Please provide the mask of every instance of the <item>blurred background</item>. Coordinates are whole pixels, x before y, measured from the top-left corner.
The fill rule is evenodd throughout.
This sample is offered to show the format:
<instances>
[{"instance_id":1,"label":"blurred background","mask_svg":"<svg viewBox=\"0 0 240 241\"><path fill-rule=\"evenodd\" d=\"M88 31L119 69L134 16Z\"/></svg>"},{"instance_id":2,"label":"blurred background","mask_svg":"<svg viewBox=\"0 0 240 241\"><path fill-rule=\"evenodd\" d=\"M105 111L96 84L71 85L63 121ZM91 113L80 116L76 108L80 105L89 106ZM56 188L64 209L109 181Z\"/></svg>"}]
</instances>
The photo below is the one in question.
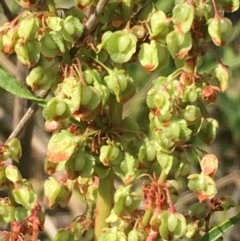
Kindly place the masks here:
<instances>
[{"instance_id":1,"label":"blurred background","mask_svg":"<svg viewBox=\"0 0 240 241\"><path fill-rule=\"evenodd\" d=\"M216 48L212 47L224 64L228 65L232 71L232 78L227 91L223 94L219 94L216 103L209 107L209 111L214 118L216 118L219 124L218 134L214 143L208 151L214 153L219 159L219 168L216 177L219 197L224 196L231 197L236 203L236 207L225 213L215 213L211 221L214 224L218 224L230 217L237 214L240 210L240 173L239 169L240 165L240 36L240 10L228 16L232 21L234 25L234 33L227 45L221 48ZM31 180L41 200L42 194L43 183L47 176L44 173L44 162L46 153L46 149L50 134L44 131L44 122L40 109L20 137L23 150L23 155L19 163L19 168L23 177ZM12 131L19 122L31 103L28 101L15 97L0 88L0 143L4 143ZM70 202L69 206L65 208L58 207L52 210L48 210L43 199L43 206L46 210L47 215L45 227L46 231L39 239L43 241L51 241L55 233L57 228L66 227L74 217L84 212L84 206L79 197L73 197ZM132 115L142 124L141 128L147 131L148 127L148 119L141 116L147 116L148 112L145 102L145 97L147 92L151 85L151 76L143 70L136 75L139 79L139 89L135 97L125 106L124 115ZM23 83L29 70L17 62L15 55L6 56L0 52L0 66L13 76ZM8 0L0 2L0 26L12 19L22 10L13 0ZM187 210L190 204L196 201L196 195L192 194L185 187L177 203L177 208L181 210ZM216 59L210 51L204 58L204 64L201 70L203 72L211 70L216 64ZM240 241L240 227L236 226L226 234L224 240L233 241ZM58 0L57 3L60 7L68 8L74 5L74 0L63 1ZM174 64L170 63L167 69L161 72L161 75L167 75L174 70ZM0 224L1 231L8 228ZM3 192L0 193L1 197L7 194Z\"/></svg>"}]
</instances>

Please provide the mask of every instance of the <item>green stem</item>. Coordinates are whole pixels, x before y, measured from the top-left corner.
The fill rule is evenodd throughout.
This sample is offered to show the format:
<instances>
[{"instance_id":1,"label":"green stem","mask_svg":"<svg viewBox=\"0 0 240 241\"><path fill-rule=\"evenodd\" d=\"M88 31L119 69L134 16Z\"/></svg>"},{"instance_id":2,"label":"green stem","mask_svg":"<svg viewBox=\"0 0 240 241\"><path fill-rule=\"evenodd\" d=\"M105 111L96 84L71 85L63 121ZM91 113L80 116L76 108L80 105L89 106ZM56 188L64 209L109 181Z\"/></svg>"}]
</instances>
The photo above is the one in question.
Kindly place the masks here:
<instances>
[{"instance_id":1,"label":"green stem","mask_svg":"<svg viewBox=\"0 0 240 241\"><path fill-rule=\"evenodd\" d=\"M109 99L109 115L112 125L115 126L115 127L120 125L122 119L123 105L117 102L116 97L113 95L111 95Z\"/></svg>"},{"instance_id":2,"label":"green stem","mask_svg":"<svg viewBox=\"0 0 240 241\"><path fill-rule=\"evenodd\" d=\"M133 12L133 8L135 0L123 0L122 3L122 13L123 19L125 24L129 21Z\"/></svg>"},{"instance_id":3,"label":"green stem","mask_svg":"<svg viewBox=\"0 0 240 241\"><path fill-rule=\"evenodd\" d=\"M47 5L50 13L54 13L52 14L56 15L56 9L54 0L47 0Z\"/></svg>"},{"instance_id":4,"label":"green stem","mask_svg":"<svg viewBox=\"0 0 240 241\"><path fill-rule=\"evenodd\" d=\"M150 219L152 216L153 210L151 209L149 210L147 210L144 215L143 218L142 223L143 227L147 227L149 225Z\"/></svg>"},{"instance_id":5,"label":"green stem","mask_svg":"<svg viewBox=\"0 0 240 241\"><path fill-rule=\"evenodd\" d=\"M110 172L105 178L99 179L98 195L97 199L96 208L96 216L95 221L94 236L94 240L96 241L98 240L103 228L104 228L108 227L108 222L107 224L106 219L109 215L112 208L113 203L114 189L114 174L112 170Z\"/></svg>"},{"instance_id":6,"label":"green stem","mask_svg":"<svg viewBox=\"0 0 240 241\"><path fill-rule=\"evenodd\" d=\"M162 170L160 176L158 180L158 184L161 184L165 182L167 178L167 175L164 170Z\"/></svg>"}]
</instances>

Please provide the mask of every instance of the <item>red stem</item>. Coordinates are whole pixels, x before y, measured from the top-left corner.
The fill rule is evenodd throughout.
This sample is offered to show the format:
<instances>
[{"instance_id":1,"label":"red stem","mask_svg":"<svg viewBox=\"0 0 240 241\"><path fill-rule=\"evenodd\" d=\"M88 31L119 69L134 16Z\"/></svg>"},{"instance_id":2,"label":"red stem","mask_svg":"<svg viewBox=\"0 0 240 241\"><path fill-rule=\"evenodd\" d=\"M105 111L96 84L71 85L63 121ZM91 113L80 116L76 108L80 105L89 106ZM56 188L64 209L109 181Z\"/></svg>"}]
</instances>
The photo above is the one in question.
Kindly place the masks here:
<instances>
[{"instance_id":1,"label":"red stem","mask_svg":"<svg viewBox=\"0 0 240 241\"><path fill-rule=\"evenodd\" d=\"M218 11L216 0L212 0L212 2L214 9L215 14L215 18L221 18L221 16L219 10Z\"/></svg>"}]
</instances>

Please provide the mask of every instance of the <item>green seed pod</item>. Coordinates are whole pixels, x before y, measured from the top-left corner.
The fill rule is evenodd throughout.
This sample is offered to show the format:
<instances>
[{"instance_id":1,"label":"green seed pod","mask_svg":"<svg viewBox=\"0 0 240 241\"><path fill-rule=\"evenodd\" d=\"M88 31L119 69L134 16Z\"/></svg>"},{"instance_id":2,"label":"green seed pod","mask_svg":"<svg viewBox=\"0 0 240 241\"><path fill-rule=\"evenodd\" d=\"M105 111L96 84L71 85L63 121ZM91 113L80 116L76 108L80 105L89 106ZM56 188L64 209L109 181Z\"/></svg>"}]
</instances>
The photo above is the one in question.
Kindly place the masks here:
<instances>
[{"instance_id":1,"label":"green seed pod","mask_svg":"<svg viewBox=\"0 0 240 241\"><path fill-rule=\"evenodd\" d=\"M170 233L168 227L168 218L170 214L170 212L168 211L162 211L161 216L161 221L159 229L159 233L161 238L164 239L168 240L171 234Z\"/></svg>"},{"instance_id":2,"label":"green seed pod","mask_svg":"<svg viewBox=\"0 0 240 241\"><path fill-rule=\"evenodd\" d=\"M30 211L25 209L24 207L19 206L15 208L14 213L14 217L17 222L21 222L29 216L30 216L31 212L30 214Z\"/></svg>"},{"instance_id":3,"label":"green seed pod","mask_svg":"<svg viewBox=\"0 0 240 241\"><path fill-rule=\"evenodd\" d=\"M116 76L119 87L120 87L120 91L122 92L127 88L128 78L125 74L124 74L118 73L120 74L116 74L118 75Z\"/></svg>"},{"instance_id":4,"label":"green seed pod","mask_svg":"<svg viewBox=\"0 0 240 241\"><path fill-rule=\"evenodd\" d=\"M62 116L66 110L67 108L67 106L65 102L63 101L59 101L56 106L55 109L55 114L58 116Z\"/></svg>"},{"instance_id":5,"label":"green seed pod","mask_svg":"<svg viewBox=\"0 0 240 241\"><path fill-rule=\"evenodd\" d=\"M177 122L172 122L170 125L170 134L171 138L176 139L178 139L180 135L181 131L181 127L179 123Z\"/></svg>"},{"instance_id":6,"label":"green seed pod","mask_svg":"<svg viewBox=\"0 0 240 241\"><path fill-rule=\"evenodd\" d=\"M50 49L53 50L54 50L58 49L58 45L56 44L51 36L48 31L45 31L45 35L42 37L40 41L41 41L41 47L42 49L42 45L46 45L44 46Z\"/></svg>"},{"instance_id":7,"label":"green seed pod","mask_svg":"<svg viewBox=\"0 0 240 241\"><path fill-rule=\"evenodd\" d=\"M178 219L176 215L174 213L170 213L168 217L167 223L168 229L171 233L172 232L176 229L178 223Z\"/></svg>"},{"instance_id":8,"label":"green seed pod","mask_svg":"<svg viewBox=\"0 0 240 241\"><path fill-rule=\"evenodd\" d=\"M222 17L215 17L208 20L208 32L212 39L215 45L220 46L225 45L225 44L230 38L233 32L232 22L228 18Z\"/></svg>"},{"instance_id":9,"label":"green seed pod","mask_svg":"<svg viewBox=\"0 0 240 241\"><path fill-rule=\"evenodd\" d=\"M90 89L92 88L88 86L84 86L82 87L81 96L81 105L87 105L90 101L92 97L93 93L92 89Z\"/></svg>"},{"instance_id":10,"label":"green seed pod","mask_svg":"<svg viewBox=\"0 0 240 241\"><path fill-rule=\"evenodd\" d=\"M39 84L39 83L43 78L46 71L42 66L38 66L34 68L33 68L28 75L26 79L26 83L34 89L34 86Z\"/></svg>"},{"instance_id":11,"label":"green seed pod","mask_svg":"<svg viewBox=\"0 0 240 241\"><path fill-rule=\"evenodd\" d=\"M64 21L64 26L63 24L64 29L69 33L67 34L73 35L75 31L74 26L70 21Z\"/></svg>"},{"instance_id":12,"label":"green seed pod","mask_svg":"<svg viewBox=\"0 0 240 241\"><path fill-rule=\"evenodd\" d=\"M200 118L201 117L201 113L200 109L196 106L193 105L190 105L186 106L186 107L183 114L184 119L190 122L192 122Z\"/></svg>"},{"instance_id":13,"label":"green seed pod","mask_svg":"<svg viewBox=\"0 0 240 241\"><path fill-rule=\"evenodd\" d=\"M56 120L60 122L65 120L69 118L71 114L70 109L68 105L65 100L63 100L57 97L53 97L47 104L44 108L42 112L45 119L49 121Z\"/></svg>"},{"instance_id":14,"label":"green seed pod","mask_svg":"<svg viewBox=\"0 0 240 241\"><path fill-rule=\"evenodd\" d=\"M92 95L90 100L89 101L87 105L86 103L86 108L91 109L89 110L93 110L96 109L101 102L101 98L99 97L101 97L99 91L94 87L90 87L92 91Z\"/></svg>"},{"instance_id":15,"label":"green seed pod","mask_svg":"<svg viewBox=\"0 0 240 241\"><path fill-rule=\"evenodd\" d=\"M174 213L176 216L178 220L177 225L173 232L172 231L173 239L173 240L177 240L181 238L185 235L187 231L187 227L186 218L180 213Z\"/></svg>"},{"instance_id":16,"label":"green seed pod","mask_svg":"<svg viewBox=\"0 0 240 241\"><path fill-rule=\"evenodd\" d=\"M132 192L129 197L130 198L126 198L125 203L126 211L127 209L130 213L131 212L139 208L139 206L142 200L141 197L141 195L135 192Z\"/></svg>"},{"instance_id":17,"label":"green seed pod","mask_svg":"<svg viewBox=\"0 0 240 241\"><path fill-rule=\"evenodd\" d=\"M37 201L37 197L36 195L29 187L25 186L20 186L22 187L14 188L12 192L14 198L16 202L20 204L27 209L31 209L35 206Z\"/></svg>"},{"instance_id":18,"label":"green seed pod","mask_svg":"<svg viewBox=\"0 0 240 241\"><path fill-rule=\"evenodd\" d=\"M12 204L9 198L1 198L0 201L0 222L3 223L7 224L10 223L10 222L15 220L14 218L15 208Z\"/></svg>"},{"instance_id":19,"label":"green seed pod","mask_svg":"<svg viewBox=\"0 0 240 241\"><path fill-rule=\"evenodd\" d=\"M133 201L131 196L129 195L128 195L125 200L125 206L130 206L132 204L132 200Z\"/></svg>"},{"instance_id":20,"label":"green seed pod","mask_svg":"<svg viewBox=\"0 0 240 241\"><path fill-rule=\"evenodd\" d=\"M22 43L19 39L15 45L14 50L16 52L18 60L23 64L26 65L30 65L29 57L28 56L28 52L27 45L26 43Z\"/></svg>"},{"instance_id":21,"label":"green seed pod","mask_svg":"<svg viewBox=\"0 0 240 241\"><path fill-rule=\"evenodd\" d=\"M20 159L22 155L22 150L20 142L17 138L14 138L12 139L7 143L9 147L10 159L11 157L14 161L18 162L19 158Z\"/></svg>"},{"instance_id":22,"label":"green seed pod","mask_svg":"<svg viewBox=\"0 0 240 241\"><path fill-rule=\"evenodd\" d=\"M155 159L156 155L156 150L154 146L155 145L148 143L150 144L147 144L146 150L146 154L148 161L153 161Z\"/></svg>"},{"instance_id":23,"label":"green seed pod","mask_svg":"<svg viewBox=\"0 0 240 241\"><path fill-rule=\"evenodd\" d=\"M25 19L21 20L19 25L18 28L18 34L19 38L23 39L24 42L30 39L35 39L38 32L38 26L37 21L34 16L30 16L32 17L26 17Z\"/></svg>"},{"instance_id":24,"label":"green seed pod","mask_svg":"<svg viewBox=\"0 0 240 241\"><path fill-rule=\"evenodd\" d=\"M190 217L198 219L202 219L206 217L208 214L210 210L209 211L206 205L207 204L197 202L190 206L188 213L189 213Z\"/></svg>"},{"instance_id":25,"label":"green seed pod","mask_svg":"<svg viewBox=\"0 0 240 241\"><path fill-rule=\"evenodd\" d=\"M154 37L158 35L161 35L162 31L168 26L170 22L167 18L165 13L163 11L159 10L155 12L151 15L150 21L151 31L151 37Z\"/></svg>"},{"instance_id":26,"label":"green seed pod","mask_svg":"<svg viewBox=\"0 0 240 241\"><path fill-rule=\"evenodd\" d=\"M21 180L22 178L22 177L17 167L13 165L8 165L5 170L5 174L7 179L14 183L15 183Z\"/></svg>"},{"instance_id":27,"label":"green seed pod","mask_svg":"<svg viewBox=\"0 0 240 241\"><path fill-rule=\"evenodd\" d=\"M183 4L178 4L174 7L172 15L172 21L177 29L181 32L183 33L187 33L191 28L194 18L194 8L191 4L185 3L181 3Z\"/></svg>"},{"instance_id":28,"label":"green seed pod","mask_svg":"<svg viewBox=\"0 0 240 241\"><path fill-rule=\"evenodd\" d=\"M27 50L28 54L29 62L28 66L33 66L37 64L40 58L40 45L38 41L38 40L35 39L33 40L25 42L27 43Z\"/></svg>"},{"instance_id":29,"label":"green seed pod","mask_svg":"<svg viewBox=\"0 0 240 241\"><path fill-rule=\"evenodd\" d=\"M134 230L136 229L132 230L128 233L128 237L127 240L136 241L142 241L146 240L146 236L144 232L139 230Z\"/></svg>"},{"instance_id":30,"label":"green seed pod","mask_svg":"<svg viewBox=\"0 0 240 241\"><path fill-rule=\"evenodd\" d=\"M43 56L51 59L57 56L60 52L58 45L55 42L51 36L51 35L48 34L41 38L40 43L40 51Z\"/></svg>"},{"instance_id":31,"label":"green seed pod","mask_svg":"<svg viewBox=\"0 0 240 241\"><path fill-rule=\"evenodd\" d=\"M83 26L82 24L77 17L71 16L67 16L64 20L63 26L66 31L69 35L74 37L75 38L77 37L78 38L80 37L83 31Z\"/></svg>"},{"instance_id":32,"label":"green seed pod","mask_svg":"<svg viewBox=\"0 0 240 241\"><path fill-rule=\"evenodd\" d=\"M124 63L130 60L133 54L135 53L136 49L137 39L134 34L128 33L124 32L126 31L120 30L122 31L117 31L111 34L107 40L106 49L112 60L116 63ZM118 43L120 42L121 44Z\"/></svg>"},{"instance_id":33,"label":"green seed pod","mask_svg":"<svg viewBox=\"0 0 240 241\"><path fill-rule=\"evenodd\" d=\"M109 159L108 157L112 149L112 146L110 145L103 145L102 147L101 145L99 160L104 164L102 165L108 166L109 164Z\"/></svg>"},{"instance_id":34,"label":"green seed pod","mask_svg":"<svg viewBox=\"0 0 240 241\"><path fill-rule=\"evenodd\" d=\"M146 146L144 145L140 147L138 154L138 159L142 162L145 160L146 156Z\"/></svg>"},{"instance_id":35,"label":"green seed pod","mask_svg":"<svg viewBox=\"0 0 240 241\"><path fill-rule=\"evenodd\" d=\"M15 28L11 28L6 32L4 33L2 38L4 39L2 39L3 51L7 54L11 54L15 51L16 53L16 50L15 49L17 44L18 44L20 48L20 46L18 42L19 42L17 39L17 29Z\"/></svg>"},{"instance_id":36,"label":"green seed pod","mask_svg":"<svg viewBox=\"0 0 240 241\"><path fill-rule=\"evenodd\" d=\"M198 96L198 94L196 90L194 89L193 89L189 91L188 94L188 100L191 102L195 102L197 100Z\"/></svg>"},{"instance_id":37,"label":"green seed pod","mask_svg":"<svg viewBox=\"0 0 240 241\"><path fill-rule=\"evenodd\" d=\"M49 177L48 180L45 181L44 186L44 192L47 198L49 207L51 208L55 206L61 201L68 197L71 192L66 186L61 183L60 183L52 177Z\"/></svg>"}]
</instances>

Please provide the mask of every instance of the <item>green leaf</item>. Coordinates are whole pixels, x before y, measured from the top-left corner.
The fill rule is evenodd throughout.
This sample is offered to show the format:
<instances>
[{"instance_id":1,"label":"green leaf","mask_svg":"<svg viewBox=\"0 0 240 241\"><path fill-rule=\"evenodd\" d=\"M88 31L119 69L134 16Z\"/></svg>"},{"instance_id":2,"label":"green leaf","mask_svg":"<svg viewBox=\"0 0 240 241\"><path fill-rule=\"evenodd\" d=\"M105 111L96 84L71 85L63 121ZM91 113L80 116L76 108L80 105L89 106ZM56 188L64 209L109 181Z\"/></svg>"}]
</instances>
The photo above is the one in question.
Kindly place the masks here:
<instances>
[{"instance_id":1,"label":"green leaf","mask_svg":"<svg viewBox=\"0 0 240 241\"><path fill-rule=\"evenodd\" d=\"M226 232L235 225L240 222L240 212L239 214L235 216L230 218L221 224L213 228L200 239L200 241L213 241L217 240Z\"/></svg>"},{"instance_id":2,"label":"green leaf","mask_svg":"<svg viewBox=\"0 0 240 241\"><path fill-rule=\"evenodd\" d=\"M44 99L41 99L36 97L24 86L16 79L10 76L7 72L0 68L0 87L5 90L16 96L31 100L43 107L45 106L46 102Z\"/></svg>"}]
</instances>

